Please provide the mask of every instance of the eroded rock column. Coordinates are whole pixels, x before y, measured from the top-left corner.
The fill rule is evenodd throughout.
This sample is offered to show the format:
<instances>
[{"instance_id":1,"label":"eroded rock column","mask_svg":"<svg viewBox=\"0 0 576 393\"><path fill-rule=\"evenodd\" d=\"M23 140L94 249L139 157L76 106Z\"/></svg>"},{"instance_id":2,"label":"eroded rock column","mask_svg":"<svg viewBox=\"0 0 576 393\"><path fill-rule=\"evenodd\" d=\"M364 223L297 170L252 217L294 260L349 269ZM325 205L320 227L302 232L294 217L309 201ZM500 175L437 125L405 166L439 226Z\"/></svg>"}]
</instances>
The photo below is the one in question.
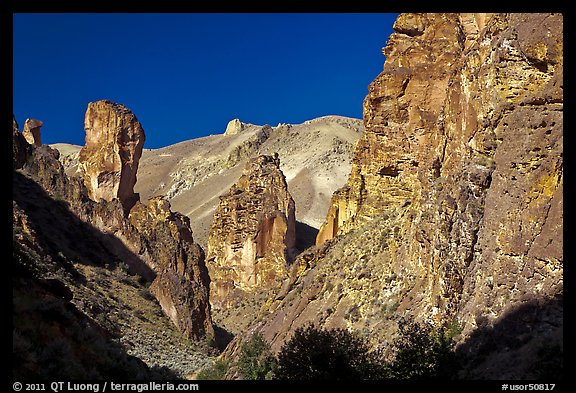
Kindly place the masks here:
<instances>
[{"instance_id":1,"label":"eroded rock column","mask_svg":"<svg viewBox=\"0 0 576 393\"><path fill-rule=\"evenodd\" d=\"M279 157L275 156L258 156L248 162L241 177L228 193L220 197L220 204L215 214L209 237L207 263L211 278L210 293L212 306L219 308L231 306L245 294L260 289L276 287L287 276L288 264L291 260L295 241L295 204L287 189L287 183L281 171Z\"/></svg>"},{"instance_id":2,"label":"eroded rock column","mask_svg":"<svg viewBox=\"0 0 576 393\"><path fill-rule=\"evenodd\" d=\"M88 104L85 119L86 143L79 155L79 160L85 183L88 189L90 198L96 201L103 199L109 201L115 198L119 198L127 213L139 198L134 192L134 186L136 182L136 175L145 139L144 130L134 114L126 106L107 100L102 100Z\"/></svg>"}]
</instances>

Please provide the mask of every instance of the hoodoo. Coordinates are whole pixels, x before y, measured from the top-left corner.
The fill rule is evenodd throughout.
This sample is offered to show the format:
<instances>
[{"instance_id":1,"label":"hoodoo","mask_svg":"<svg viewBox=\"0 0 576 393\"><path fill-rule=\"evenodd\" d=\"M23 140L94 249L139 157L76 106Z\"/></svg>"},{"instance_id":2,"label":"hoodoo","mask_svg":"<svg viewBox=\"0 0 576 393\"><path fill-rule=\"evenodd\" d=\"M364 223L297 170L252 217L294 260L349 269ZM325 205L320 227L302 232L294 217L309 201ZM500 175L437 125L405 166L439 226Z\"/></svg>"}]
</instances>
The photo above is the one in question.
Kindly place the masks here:
<instances>
[{"instance_id":1,"label":"hoodoo","mask_svg":"<svg viewBox=\"0 0 576 393\"><path fill-rule=\"evenodd\" d=\"M134 192L134 186L136 182L136 175L145 139L144 130L134 114L126 106L107 100L102 100L88 104L84 124L86 135L86 143L79 155L79 162L90 198L96 201L102 199L109 201L115 198L119 198L127 214L139 197Z\"/></svg>"},{"instance_id":2,"label":"hoodoo","mask_svg":"<svg viewBox=\"0 0 576 393\"><path fill-rule=\"evenodd\" d=\"M257 288L261 289L277 287L287 275L295 243L295 204L288 190L284 175L280 169L280 161L277 155L271 156L263 155L250 160L245 167L241 177L228 193L220 197L220 203L215 214L208 241L207 265L210 272L211 281L211 304L216 307L229 307L246 292L250 292Z\"/></svg>"}]
</instances>

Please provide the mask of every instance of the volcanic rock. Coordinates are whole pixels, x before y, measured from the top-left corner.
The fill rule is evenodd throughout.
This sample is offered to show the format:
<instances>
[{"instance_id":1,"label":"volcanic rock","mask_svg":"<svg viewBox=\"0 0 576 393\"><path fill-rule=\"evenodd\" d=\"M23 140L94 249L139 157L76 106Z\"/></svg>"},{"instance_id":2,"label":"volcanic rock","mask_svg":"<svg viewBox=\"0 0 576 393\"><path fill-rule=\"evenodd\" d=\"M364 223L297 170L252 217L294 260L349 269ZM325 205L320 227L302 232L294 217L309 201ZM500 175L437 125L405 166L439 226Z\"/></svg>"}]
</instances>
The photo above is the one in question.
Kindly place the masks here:
<instances>
[{"instance_id":1,"label":"volcanic rock","mask_svg":"<svg viewBox=\"0 0 576 393\"><path fill-rule=\"evenodd\" d=\"M180 331L189 338L202 339L214 336L208 298L209 288L209 278L204 259L204 253L200 246L194 242L189 219L181 214L172 212L169 202L160 197L151 198L145 206L135 199L131 210L126 214L126 201L116 197L94 201L83 179L66 176L58 151L47 146L33 148L31 157L22 168L23 172L42 187L53 199L64 202L81 228L94 227L89 237L81 230L63 235L53 229L43 229L47 237L55 236L46 243L62 247L64 237L74 250L71 254L78 260L87 259L92 263L113 265L119 261L133 274L137 274L151 283L150 290L157 298L163 310ZM103 101L90 104L87 117L87 141L94 147L92 130L100 130L104 141L109 137L117 138L115 142L103 143L113 150L82 148L82 163L89 169L91 164L99 163L89 155L94 154L101 158L110 158L109 163L117 163L120 158L128 156L137 157L139 153L130 149L131 141L124 139L116 132L106 133L105 130L123 132L129 136L140 132L139 152L144 135L139 124L133 115L120 105ZM75 235L82 239L94 237L98 247L85 245L87 240L73 240ZM105 255L94 256L102 246L106 249ZM17 137L17 126L14 120L14 132ZM133 178L135 182L136 173L132 172ZM124 153L113 154L116 150Z\"/></svg>"},{"instance_id":2,"label":"volcanic rock","mask_svg":"<svg viewBox=\"0 0 576 393\"><path fill-rule=\"evenodd\" d=\"M562 69L562 16L558 14L455 15L423 14L415 16L401 16L397 23L403 27L392 34L384 51L387 59L383 71L370 86L364 105L365 132L357 145L348 184L334 195L328 218L318 236L318 243L356 228L386 211L402 211L398 224L402 236L398 239L391 263L419 262L412 269L432 269L426 279L429 299L425 309L455 314L461 306L470 311L459 315L474 327L473 315L488 304L496 316L510 304L512 287L519 291L513 298L517 301L526 294L553 295L562 289L562 239L551 232L562 227Z\"/></svg>"},{"instance_id":3,"label":"volcanic rock","mask_svg":"<svg viewBox=\"0 0 576 393\"><path fill-rule=\"evenodd\" d=\"M453 323L461 327L460 348L467 355L468 378L534 378L546 348L562 348L563 246L563 17L559 14L435 14L401 15L383 51L386 57L383 72L371 83L364 104L365 131L356 146L348 183L334 194L328 216L317 237L318 251L295 260L291 289L276 293L268 316L265 312L244 336L260 330L276 352L295 329L312 322L321 327L341 327L357 331L369 338L375 347L393 339L400 319L407 316L440 324Z\"/></svg>"},{"instance_id":4,"label":"volcanic rock","mask_svg":"<svg viewBox=\"0 0 576 393\"><path fill-rule=\"evenodd\" d=\"M84 126L86 133L86 143L80 152L79 157L80 167L91 198L96 201L103 200L109 201L118 197L127 213L139 198L134 192L134 186L136 182L136 175L145 139L144 130L134 114L124 105L105 100L95 102L89 103L85 116Z\"/></svg>"},{"instance_id":5,"label":"volcanic rock","mask_svg":"<svg viewBox=\"0 0 576 393\"><path fill-rule=\"evenodd\" d=\"M219 308L232 306L243 294L259 290L277 287L287 276L295 242L295 204L287 189L286 180L280 168L280 161L277 154L273 156L258 156L248 162L240 178L227 194L221 196L219 205L214 217L208 241L207 263L211 279L210 292L212 306Z\"/></svg>"},{"instance_id":6,"label":"volcanic rock","mask_svg":"<svg viewBox=\"0 0 576 393\"><path fill-rule=\"evenodd\" d=\"M40 130L43 123L42 121L28 118L25 122L23 131L22 133L27 142L31 145L36 146L41 146L42 144L41 139L41 135Z\"/></svg>"},{"instance_id":7,"label":"volcanic rock","mask_svg":"<svg viewBox=\"0 0 576 393\"><path fill-rule=\"evenodd\" d=\"M215 336L211 321L208 294L210 280L208 275L208 271L204 263L204 253L201 247L194 242L190 228L189 219L181 214L170 211L170 203L162 197L156 197L149 200L147 205L137 202L130 212L129 221L144 239L153 239L154 247L150 248L146 256L146 260L156 273L156 277L150 286L150 290L158 300L163 310L182 333L189 337Z\"/></svg>"},{"instance_id":8,"label":"volcanic rock","mask_svg":"<svg viewBox=\"0 0 576 393\"><path fill-rule=\"evenodd\" d=\"M224 135L228 136L231 135L235 135L242 131L242 130L246 128L246 125L236 118L236 119L231 120L228 124L226 129Z\"/></svg>"},{"instance_id":9,"label":"volcanic rock","mask_svg":"<svg viewBox=\"0 0 576 393\"><path fill-rule=\"evenodd\" d=\"M31 154L31 146L27 142L23 135L19 131L18 125L15 118L13 116L13 136L12 140L13 154L13 168L16 169L22 168L22 167L28 158Z\"/></svg>"}]
</instances>

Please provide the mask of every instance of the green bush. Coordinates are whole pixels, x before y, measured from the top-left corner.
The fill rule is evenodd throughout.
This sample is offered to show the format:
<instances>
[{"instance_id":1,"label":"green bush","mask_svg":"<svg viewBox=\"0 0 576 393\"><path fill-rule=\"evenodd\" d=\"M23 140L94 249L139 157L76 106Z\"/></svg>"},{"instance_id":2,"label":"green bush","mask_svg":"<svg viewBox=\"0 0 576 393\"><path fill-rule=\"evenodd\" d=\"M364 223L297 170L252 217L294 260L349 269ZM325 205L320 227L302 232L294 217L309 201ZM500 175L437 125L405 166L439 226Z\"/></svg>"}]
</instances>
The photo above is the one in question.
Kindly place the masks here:
<instances>
[{"instance_id":1,"label":"green bush","mask_svg":"<svg viewBox=\"0 0 576 393\"><path fill-rule=\"evenodd\" d=\"M238 370L241 377L248 380L257 380L272 379L276 368L276 359L271 353L269 345L260 333L256 333L252 335L251 339L242 345L238 362Z\"/></svg>"},{"instance_id":2,"label":"green bush","mask_svg":"<svg viewBox=\"0 0 576 393\"><path fill-rule=\"evenodd\" d=\"M394 360L389 365L389 378L394 379L455 379L459 368L453 349L454 345L453 337L459 332L453 323L447 328L436 328L430 323L419 323L405 320L401 320L399 324L400 335L393 343L396 353Z\"/></svg>"},{"instance_id":3,"label":"green bush","mask_svg":"<svg viewBox=\"0 0 576 393\"><path fill-rule=\"evenodd\" d=\"M382 366L376 362L365 341L361 338L343 329L322 330L310 325L304 328L298 328L291 340L284 344L278 356L278 368L276 374L277 379L320 380L348 380L371 379L382 374Z\"/></svg>"},{"instance_id":4,"label":"green bush","mask_svg":"<svg viewBox=\"0 0 576 393\"><path fill-rule=\"evenodd\" d=\"M216 360L211 366L207 368L200 371L195 379L202 380L223 380L228 370L228 366L227 362L220 360Z\"/></svg>"},{"instance_id":5,"label":"green bush","mask_svg":"<svg viewBox=\"0 0 576 393\"><path fill-rule=\"evenodd\" d=\"M278 356L278 366L275 377L279 379L320 380L398 379L455 379L459 368L455 358L453 337L459 333L458 324L451 324L447 327L437 328L432 324L401 320L399 324L399 337L391 344L394 351L393 361L386 361L383 352L371 352L367 341L343 329L322 330L311 326L297 329L292 339L283 346Z\"/></svg>"}]
</instances>

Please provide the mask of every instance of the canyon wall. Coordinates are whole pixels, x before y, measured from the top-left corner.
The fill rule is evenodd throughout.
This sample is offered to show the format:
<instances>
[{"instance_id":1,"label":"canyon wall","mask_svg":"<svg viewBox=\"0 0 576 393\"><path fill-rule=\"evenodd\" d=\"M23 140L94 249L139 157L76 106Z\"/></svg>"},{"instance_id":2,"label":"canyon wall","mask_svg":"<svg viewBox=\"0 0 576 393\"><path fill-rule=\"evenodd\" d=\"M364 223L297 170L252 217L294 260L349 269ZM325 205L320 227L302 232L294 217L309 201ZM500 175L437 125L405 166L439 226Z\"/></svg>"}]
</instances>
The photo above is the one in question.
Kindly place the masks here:
<instances>
[{"instance_id":1,"label":"canyon wall","mask_svg":"<svg viewBox=\"0 0 576 393\"><path fill-rule=\"evenodd\" d=\"M562 227L563 140L562 135L563 97L562 82L563 68L562 15L526 14L491 15L461 14L401 14L384 51L386 59L384 70L371 84L364 105L365 131L356 149L348 184L334 195L328 217L318 236L318 243L354 228L387 210L404 207L408 218L400 227L403 232L391 263L416 263L415 271L427 270L429 296L440 296L429 307L452 313L461 305L460 300L486 299L480 287L495 286L499 291L490 290L494 308L502 310L514 294L554 294L562 289L562 237L558 235Z\"/></svg>"},{"instance_id":2,"label":"canyon wall","mask_svg":"<svg viewBox=\"0 0 576 393\"><path fill-rule=\"evenodd\" d=\"M86 119L87 144L80 153L80 161L83 166L84 179L67 176L59 159L59 152L48 146L29 145L19 131L15 119L13 126L13 155L14 167L26 178L40 185L45 192L57 202L63 203L67 211L92 232L98 234L93 241L100 245L92 250L84 246L85 240L81 240L82 234L69 234L67 239L58 238L58 232L48 227L45 221L33 223L43 241L58 247L71 247L79 263L93 263L112 266L121 263L132 274L137 274L150 283L150 290L157 299L165 313L181 332L189 338L200 339L214 336L209 300L209 278L202 248L194 242L189 219L180 213L172 212L169 202L161 197L152 198L145 204L140 202L138 195L133 193L133 186L145 136L142 128L134 115L123 105L106 100L89 104ZM104 256L99 256L97 251L103 247L107 250ZM46 220L41 214L37 220Z\"/></svg>"},{"instance_id":3,"label":"canyon wall","mask_svg":"<svg viewBox=\"0 0 576 393\"><path fill-rule=\"evenodd\" d=\"M264 320L253 325L249 333L260 330L276 352L297 327L312 323L324 327L344 327L358 332L379 347L393 339L399 319L407 316L440 324L455 323L462 328L458 346L472 363L468 377L480 378L505 377L510 378L532 375L533 361L544 347L562 345L563 251L563 17L559 14L400 14L384 51L386 58L383 72L370 84L363 104L365 130L356 147L348 183L334 194L328 216L317 237L317 250L297 258L292 273L292 289L276 294ZM514 362L515 355L526 361ZM235 343L228 351L234 353Z\"/></svg>"}]
</instances>

